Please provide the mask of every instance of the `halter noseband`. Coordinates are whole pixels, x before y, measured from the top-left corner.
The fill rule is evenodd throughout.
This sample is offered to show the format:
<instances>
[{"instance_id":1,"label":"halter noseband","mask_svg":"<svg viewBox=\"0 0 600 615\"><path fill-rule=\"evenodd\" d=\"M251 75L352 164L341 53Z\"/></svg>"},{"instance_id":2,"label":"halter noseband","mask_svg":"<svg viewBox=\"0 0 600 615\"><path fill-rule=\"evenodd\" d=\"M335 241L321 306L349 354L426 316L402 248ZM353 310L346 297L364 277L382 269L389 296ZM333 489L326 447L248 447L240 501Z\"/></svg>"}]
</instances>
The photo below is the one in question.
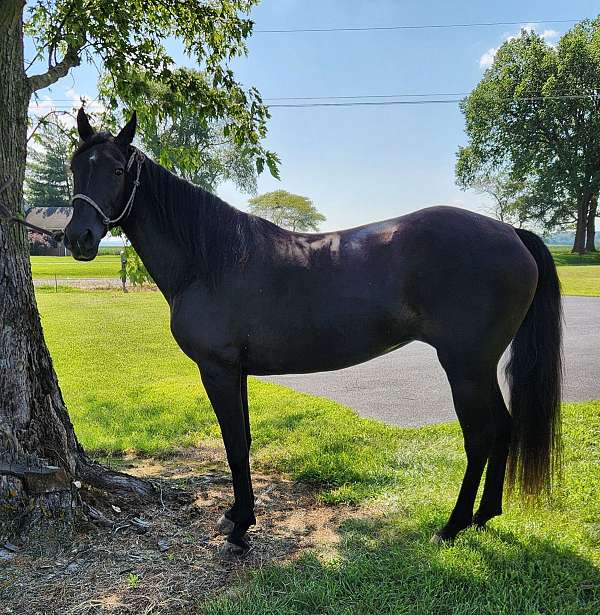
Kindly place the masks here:
<instances>
[{"instance_id":1,"label":"halter noseband","mask_svg":"<svg viewBox=\"0 0 600 615\"><path fill-rule=\"evenodd\" d=\"M92 198L87 195L79 193L74 195L71 200L72 205L75 200L79 199L84 201L90 205L101 215L103 224L108 228L115 225L122 220L126 219L130 213L134 202L137 189L140 183L140 176L143 163L145 159L145 155L137 148L133 148L133 151L126 165L126 171L128 173L134 161L137 162L137 170L132 191L124 208L118 217L111 219L104 213L102 209Z\"/></svg>"}]
</instances>

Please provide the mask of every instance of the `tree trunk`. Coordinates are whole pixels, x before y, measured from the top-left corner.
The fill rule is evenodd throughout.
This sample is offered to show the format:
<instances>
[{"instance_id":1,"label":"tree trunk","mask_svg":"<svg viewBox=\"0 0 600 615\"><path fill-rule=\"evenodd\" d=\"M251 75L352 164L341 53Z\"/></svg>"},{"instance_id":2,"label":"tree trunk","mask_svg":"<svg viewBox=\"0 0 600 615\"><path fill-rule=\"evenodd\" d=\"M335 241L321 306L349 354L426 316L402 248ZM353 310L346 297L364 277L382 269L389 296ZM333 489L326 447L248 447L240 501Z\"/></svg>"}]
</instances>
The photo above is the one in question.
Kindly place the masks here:
<instances>
[{"instance_id":1,"label":"tree trunk","mask_svg":"<svg viewBox=\"0 0 600 615\"><path fill-rule=\"evenodd\" d=\"M108 488L135 489L140 497L151 496L153 489L147 483L116 473L110 473L88 460L78 443L66 410L42 331L32 283L27 236L22 227L0 220L0 542L34 536L48 540L64 538L68 535L80 497L75 479ZM23 50L22 0L3 0L0 4L0 188L9 182L0 199L12 214L20 212L27 151L27 112L31 91L24 71Z\"/></svg>"},{"instance_id":2,"label":"tree trunk","mask_svg":"<svg viewBox=\"0 0 600 615\"><path fill-rule=\"evenodd\" d=\"M579 197L577 212L577 217L575 238L572 252L581 254L585 252L587 218L590 196L588 194L584 194Z\"/></svg>"},{"instance_id":3,"label":"tree trunk","mask_svg":"<svg viewBox=\"0 0 600 615\"><path fill-rule=\"evenodd\" d=\"M598 195L594 194L591 198L587 216L586 235L586 243L585 248L587 252L596 252L595 241L595 219L597 215L598 199Z\"/></svg>"}]
</instances>

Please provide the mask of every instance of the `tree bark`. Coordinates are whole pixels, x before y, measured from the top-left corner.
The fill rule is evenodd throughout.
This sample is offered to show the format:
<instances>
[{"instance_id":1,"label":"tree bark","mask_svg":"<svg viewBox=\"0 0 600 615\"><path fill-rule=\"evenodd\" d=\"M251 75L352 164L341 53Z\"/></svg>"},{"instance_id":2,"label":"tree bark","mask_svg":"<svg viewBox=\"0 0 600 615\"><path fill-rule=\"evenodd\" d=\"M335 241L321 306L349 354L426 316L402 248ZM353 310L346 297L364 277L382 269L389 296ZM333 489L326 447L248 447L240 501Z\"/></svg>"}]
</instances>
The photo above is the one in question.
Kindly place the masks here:
<instances>
[{"instance_id":1,"label":"tree bark","mask_svg":"<svg viewBox=\"0 0 600 615\"><path fill-rule=\"evenodd\" d=\"M596 252L595 239L595 219L597 215L598 199L598 195L594 194L591 198L587 215L586 236L586 243L585 248L586 252Z\"/></svg>"},{"instance_id":2,"label":"tree bark","mask_svg":"<svg viewBox=\"0 0 600 615\"><path fill-rule=\"evenodd\" d=\"M0 220L0 542L34 536L45 540L59 540L68 536L80 498L75 479L108 489L117 486L122 491L135 492L141 498L153 496L153 488L145 482L105 470L88 460L78 442L67 412L44 338L34 294L26 233L22 227ZM20 212L27 151L27 115L31 86L24 71L23 48L22 0L3 0L0 4L0 188L9 182L0 199L12 214Z\"/></svg>"},{"instance_id":3,"label":"tree bark","mask_svg":"<svg viewBox=\"0 0 600 615\"><path fill-rule=\"evenodd\" d=\"M587 217L590 198L590 194L584 194L579 197L577 212L577 217L575 237L574 244L572 250L573 253L579 253L581 254L585 252L586 240L586 235Z\"/></svg>"}]
</instances>

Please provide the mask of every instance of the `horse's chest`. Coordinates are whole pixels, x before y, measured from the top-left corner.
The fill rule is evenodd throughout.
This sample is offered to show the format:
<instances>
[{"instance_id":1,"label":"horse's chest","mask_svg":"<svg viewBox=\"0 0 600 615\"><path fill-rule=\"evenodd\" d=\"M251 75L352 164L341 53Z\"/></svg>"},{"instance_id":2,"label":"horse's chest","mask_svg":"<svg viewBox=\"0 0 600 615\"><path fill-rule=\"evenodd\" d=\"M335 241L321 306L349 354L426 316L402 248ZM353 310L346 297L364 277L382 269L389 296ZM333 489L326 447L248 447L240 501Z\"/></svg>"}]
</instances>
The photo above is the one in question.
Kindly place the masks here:
<instances>
[{"instance_id":1,"label":"horse's chest","mask_svg":"<svg viewBox=\"0 0 600 615\"><path fill-rule=\"evenodd\" d=\"M175 300L171 307L171 317L170 324L173 337L184 353L197 363L210 359L228 363L237 361L239 353L232 342L231 334L226 311L210 302L202 301L202 297L184 296Z\"/></svg>"}]
</instances>

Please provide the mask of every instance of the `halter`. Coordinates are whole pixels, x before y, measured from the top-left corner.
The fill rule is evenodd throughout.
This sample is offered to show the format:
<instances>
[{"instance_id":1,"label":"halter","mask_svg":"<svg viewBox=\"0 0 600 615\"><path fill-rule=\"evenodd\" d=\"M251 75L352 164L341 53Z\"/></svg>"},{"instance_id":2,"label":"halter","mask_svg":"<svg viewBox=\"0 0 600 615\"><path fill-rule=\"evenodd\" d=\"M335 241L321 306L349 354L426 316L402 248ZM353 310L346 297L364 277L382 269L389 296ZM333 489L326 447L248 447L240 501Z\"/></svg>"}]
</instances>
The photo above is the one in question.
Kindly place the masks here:
<instances>
[{"instance_id":1,"label":"halter","mask_svg":"<svg viewBox=\"0 0 600 615\"><path fill-rule=\"evenodd\" d=\"M137 162L137 170L132 191L126 204L120 215L114 219L110 219L103 211L101 207L90 197L84 194L79 193L74 195L71 200L71 203L78 199L82 200L89 204L101 215L103 224L108 228L115 225L122 220L126 219L130 213L134 202L137 189L140 184L139 180L143 163L145 159L145 155L140 151L135 146L126 166L126 171L128 173L134 161Z\"/></svg>"}]
</instances>

